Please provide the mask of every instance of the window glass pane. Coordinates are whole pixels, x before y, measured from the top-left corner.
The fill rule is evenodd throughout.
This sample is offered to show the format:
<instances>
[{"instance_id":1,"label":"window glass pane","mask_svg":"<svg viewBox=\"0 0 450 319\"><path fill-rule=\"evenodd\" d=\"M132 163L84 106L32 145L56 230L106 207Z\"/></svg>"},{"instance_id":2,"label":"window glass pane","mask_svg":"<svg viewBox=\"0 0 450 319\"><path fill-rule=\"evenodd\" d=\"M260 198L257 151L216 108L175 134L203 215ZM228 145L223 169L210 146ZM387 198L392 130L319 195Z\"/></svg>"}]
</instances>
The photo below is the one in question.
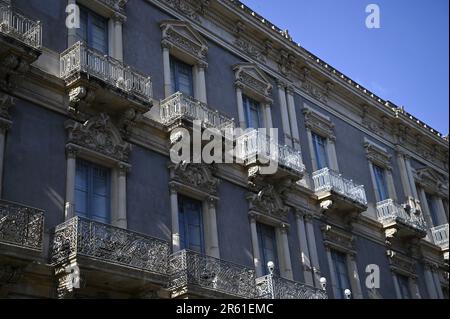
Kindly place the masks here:
<instances>
[{"instance_id":1,"label":"window glass pane","mask_svg":"<svg viewBox=\"0 0 450 319\"><path fill-rule=\"evenodd\" d=\"M426 199L430 214L432 220L433 226L438 226L437 210L433 196L430 194L426 193Z\"/></svg>"},{"instance_id":2,"label":"window glass pane","mask_svg":"<svg viewBox=\"0 0 450 319\"><path fill-rule=\"evenodd\" d=\"M247 96L243 95L243 103L246 117L247 127L250 128L261 128L262 126L262 121L261 108L259 102L256 101L252 99Z\"/></svg>"},{"instance_id":3,"label":"window glass pane","mask_svg":"<svg viewBox=\"0 0 450 319\"><path fill-rule=\"evenodd\" d=\"M110 221L110 185L109 170L88 162L81 160L77 160L75 184L75 209L77 215L86 217L95 220L107 223Z\"/></svg>"},{"instance_id":4,"label":"window glass pane","mask_svg":"<svg viewBox=\"0 0 450 319\"><path fill-rule=\"evenodd\" d=\"M174 93L178 91L183 93L189 96L193 96L193 83L192 66L189 65L171 56L171 60L170 62L171 66L172 88Z\"/></svg>"},{"instance_id":5,"label":"window glass pane","mask_svg":"<svg viewBox=\"0 0 450 319\"><path fill-rule=\"evenodd\" d=\"M386 181L385 176L385 170L377 165L373 165L374 174L378 190L378 194L380 199L380 201L388 199L389 197Z\"/></svg>"},{"instance_id":6,"label":"window glass pane","mask_svg":"<svg viewBox=\"0 0 450 319\"><path fill-rule=\"evenodd\" d=\"M317 169L321 169L327 167L328 167L328 160L326 150L326 139L314 133L312 133L312 135L314 150L316 158Z\"/></svg>"},{"instance_id":7,"label":"window glass pane","mask_svg":"<svg viewBox=\"0 0 450 319\"><path fill-rule=\"evenodd\" d=\"M107 55L108 51L108 26L107 19L84 7L80 6L80 27L77 31L77 34L80 39L86 42L88 46L101 52Z\"/></svg>"},{"instance_id":8,"label":"window glass pane","mask_svg":"<svg viewBox=\"0 0 450 319\"><path fill-rule=\"evenodd\" d=\"M204 252L203 239L202 202L182 196L179 196L179 216L180 238L180 245L181 249L188 249L196 251L202 253Z\"/></svg>"},{"instance_id":9,"label":"window glass pane","mask_svg":"<svg viewBox=\"0 0 450 319\"><path fill-rule=\"evenodd\" d=\"M410 299L411 297L409 287L409 278L405 276L397 274L397 277L399 285L401 295L402 299Z\"/></svg>"},{"instance_id":10,"label":"window glass pane","mask_svg":"<svg viewBox=\"0 0 450 319\"><path fill-rule=\"evenodd\" d=\"M82 162L77 162L76 168L75 185L75 212L78 216L82 216L87 217L88 207L87 208L88 202L88 167Z\"/></svg>"},{"instance_id":11,"label":"window glass pane","mask_svg":"<svg viewBox=\"0 0 450 319\"><path fill-rule=\"evenodd\" d=\"M87 33L88 28L87 25L87 12L80 7L80 28L77 28L76 31L78 38L82 41L87 42L88 38Z\"/></svg>"},{"instance_id":12,"label":"window glass pane","mask_svg":"<svg viewBox=\"0 0 450 319\"><path fill-rule=\"evenodd\" d=\"M277 254L276 238L275 233L275 229L270 226L262 224L258 224L258 236L260 248L260 252L261 262L264 274L268 274L267 263L270 261L274 262L275 266L275 273L279 275L279 266Z\"/></svg>"},{"instance_id":13,"label":"window glass pane","mask_svg":"<svg viewBox=\"0 0 450 319\"><path fill-rule=\"evenodd\" d=\"M339 295L335 297L343 299L346 297L344 293L345 289L351 289L346 260L346 255L340 252L336 251L332 251L332 257L334 265L334 270L337 282L336 284L337 290Z\"/></svg>"}]
</instances>

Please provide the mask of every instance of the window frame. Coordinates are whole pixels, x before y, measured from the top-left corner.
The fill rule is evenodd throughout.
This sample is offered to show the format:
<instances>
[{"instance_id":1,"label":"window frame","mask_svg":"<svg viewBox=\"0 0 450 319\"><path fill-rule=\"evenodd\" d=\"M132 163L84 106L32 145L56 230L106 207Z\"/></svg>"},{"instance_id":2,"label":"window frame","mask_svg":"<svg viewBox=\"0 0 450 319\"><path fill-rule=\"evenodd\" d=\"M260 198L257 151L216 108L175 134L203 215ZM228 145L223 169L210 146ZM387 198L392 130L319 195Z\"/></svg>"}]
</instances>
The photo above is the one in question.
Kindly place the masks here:
<instances>
[{"instance_id":1,"label":"window frame","mask_svg":"<svg viewBox=\"0 0 450 319\"><path fill-rule=\"evenodd\" d=\"M80 19L80 27L76 31L76 36L82 41L86 43L89 48L96 50L104 54L109 54L109 18L105 17L86 7L82 5L79 5ZM94 48L93 37L93 26L95 22L100 22L103 24L104 30L105 41L103 50L95 47ZM81 28L81 24L83 19L83 15L85 15L86 20L85 33L86 39L84 39L84 35L80 35L79 31Z\"/></svg>"},{"instance_id":2,"label":"window frame","mask_svg":"<svg viewBox=\"0 0 450 319\"><path fill-rule=\"evenodd\" d=\"M386 168L383 167L374 163L372 163L374 177L377 188L378 198L379 196L379 201L383 201L389 199L390 197L389 187L387 182L386 175Z\"/></svg>"},{"instance_id":3,"label":"window frame","mask_svg":"<svg viewBox=\"0 0 450 319\"><path fill-rule=\"evenodd\" d=\"M317 169L318 170L328 167L329 167L329 161L327 149L328 145L328 141L327 138L313 131L311 134L313 149L315 156L316 163ZM322 167L320 164L319 155L318 145L320 145L319 140L324 143L323 144L323 148L324 164Z\"/></svg>"},{"instance_id":4,"label":"window frame","mask_svg":"<svg viewBox=\"0 0 450 319\"><path fill-rule=\"evenodd\" d=\"M246 122L247 129L248 128L258 129L263 127L264 119L264 113L260 102L245 94L242 94L242 99L245 112ZM252 127L253 118L252 114L252 110L256 110L257 116L258 127Z\"/></svg>"},{"instance_id":5,"label":"window frame","mask_svg":"<svg viewBox=\"0 0 450 319\"><path fill-rule=\"evenodd\" d=\"M84 217L89 219L108 224L111 223L112 216L111 207L112 194L111 187L111 169L83 159L79 158L76 160L75 177L75 195L74 199L75 205L75 210L74 212L76 216ZM93 209L94 189L94 169L100 169L106 173L105 184L106 182L106 194L105 198L106 204L105 219L102 219L95 216L92 210ZM77 197L78 191L84 191L82 190L78 190L76 181L78 177L79 166L84 165L87 169L87 184L85 192L86 192L86 210L85 214L81 214L81 212L77 210Z\"/></svg>"},{"instance_id":6,"label":"window frame","mask_svg":"<svg viewBox=\"0 0 450 319\"><path fill-rule=\"evenodd\" d=\"M171 81L172 89L173 93L180 92L184 94L193 98L195 94L194 87L194 73L193 66L181 60L173 55L170 55L170 65ZM182 68L189 70L188 75L190 83L189 93L181 91L179 81L179 75Z\"/></svg>"},{"instance_id":7,"label":"window frame","mask_svg":"<svg viewBox=\"0 0 450 319\"><path fill-rule=\"evenodd\" d=\"M177 194L178 198L177 200L178 204L178 217L180 240L180 250L185 249L195 251L203 255L206 255L205 234L204 224L203 207L203 202L200 200L179 193ZM200 233L199 235L200 241L200 251L191 248L190 241L190 226L187 215L183 206L185 202L189 202L193 203L197 201L199 209L198 213L199 221L199 225L198 225Z\"/></svg>"},{"instance_id":8,"label":"window frame","mask_svg":"<svg viewBox=\"0 0 450 319\"><path fill-rule=\"evenodd\" d=\"M278 254L278 249L276 232L276 228L272 226L262 223L257 223L257 229L259 249L262 267L262 275L268 275L269 273L267 267L267 263L271 261L275 264L274 274L280 275L280 262ZM273 235L272 243L273 245L274 260L269 260L265 253L266 251L265 247L266 241L264 236L270 228L271 235Z\"/></svg>"},{"instance_id":9,"label":"window frame","mask_svg":"<svg viewBox=\"0 0 450 319\"><path fill-rule=\"evenodd\" d=\"M334 268L332 271L334 272L335 276L337 282L335 283L336 289L339 293L339 295L334 298L345 299L345 289L352 289L352 285L350 275L348 270L347 255L346 253L340 251L335 249L331 249L331 255L333 263ZM346 282L348 285L348 287L343 287L344 283L342 281L341 275L341 271L338 269L341 264L345 268L344 274L346 278Z\"/></svg>"}]
</instances>

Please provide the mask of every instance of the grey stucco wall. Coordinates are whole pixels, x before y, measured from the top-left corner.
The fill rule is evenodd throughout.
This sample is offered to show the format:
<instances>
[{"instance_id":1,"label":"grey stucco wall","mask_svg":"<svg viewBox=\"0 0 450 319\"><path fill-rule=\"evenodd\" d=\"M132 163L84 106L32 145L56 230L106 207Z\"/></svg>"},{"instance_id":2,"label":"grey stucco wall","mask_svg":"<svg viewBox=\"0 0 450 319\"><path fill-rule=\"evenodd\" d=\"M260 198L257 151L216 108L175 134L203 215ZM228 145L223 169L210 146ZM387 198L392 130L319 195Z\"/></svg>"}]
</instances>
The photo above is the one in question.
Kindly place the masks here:
<instances>
[{"instance_id":1,"label":"grey stucco wall","mask_svg":"<svg viewBox=\"0 0 450 319\"><path fill-rule=\"evenodd\" d=\"M45 229L53 228L64 220L65 178L66 172L65 147L66 137L64 126L65 117L22 100L16 99L16 104L10 111L13 123L7 134L5 150L3 186L3 198L5 199L45 210Z\"/></svg>"}]
</instances>

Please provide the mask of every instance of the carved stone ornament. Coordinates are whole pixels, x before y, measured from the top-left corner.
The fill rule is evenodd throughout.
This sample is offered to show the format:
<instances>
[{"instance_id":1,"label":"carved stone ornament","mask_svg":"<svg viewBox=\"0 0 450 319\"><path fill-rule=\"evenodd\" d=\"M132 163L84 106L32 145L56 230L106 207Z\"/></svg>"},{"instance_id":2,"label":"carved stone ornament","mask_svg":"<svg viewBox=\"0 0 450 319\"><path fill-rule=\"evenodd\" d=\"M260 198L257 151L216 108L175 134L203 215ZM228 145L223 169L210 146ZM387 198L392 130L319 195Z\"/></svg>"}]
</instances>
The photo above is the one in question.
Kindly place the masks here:
<instances>
[{"instance_id":1,"label":"carved stone ornament","mask_svg":"<svg viewBox=\"0 0 450 319\"><path fill-rule=\"evenodd\" d=\"M303 70L303 74L301 76L301 88L305 93L314 98L320 101L322 101L326 103L328 100L328 96L329 88L325 89L323 89L314 83L313 82L310 78L310 72L308 68L304 68Z\"/></svg>"},{"instance_id":2,"label":"carved stone ornament","mask_svg":"<svg viewBox=\"0 0 450 319\"><path fill-rule=\"evenodd\" d=\"M211 195L216 195L217 193L218 180L213 174L215 170L214 166L202 163L191 163L181 162L177 164L170 163L169 167L171 170L171 179L183 185L189 186L207 193Z\"/></svg>"},{"instance_id":3,"label":"carved stone ornament","mask_svg":"<svg viewBox=\"0 0 450 319\"><path fill-rule=\"evenodd\" d=\"M305 123L306 128L307 128L314 132L332 140L336 139L335 138L334 133L334 125L329 118L323 116L309 107L305 107L302 111L304 115Z\"/></svg>"},{"instance_id":4,"label":"carved stone ornament","mask_svg":"<svg viewBox=\"0 0 450 319\"><path fill-rule=\"evenodd\" d=\"M11 119L10 115L9 110L14 104L14 98L11 96L5 93L0 93L0 130L8 130L11 125Z\"/></svg>"},{"instance_id":5,"label":"carved stone ornament","mask_svg":"<svg viewBox=\"0 0 450 319\"><path fill-rule=\"evenodd\" d=\"M391 270L414 278L416 277L415 262L416 261L412 258L392 250L387 250L387 255L388 257Z\"/></svg>"},{"instance_id":6,"label":"carved stone ornament","mask_svg":"<svg viewBox=\"0 0 450 319\"><path fill-rule=\"evenodd\" d=\"M199 33L187 22L176 20L168 20L161 22L160 26L162 31L162 45L170 48L174 47L189 55L196 61L206 64L206 61L208 49L207 43Z\"/></svg>"},{"instance_id":7,"label":"carved stone ornament","mask_svg":"<svg viewBox=\"0 0 450 319\"><path fill-rule=\"evenodd\" d=\"M281 73L286 76L290 75L295 65L295 60L294 55L284 50L280 50L278 53L278 58L279 56L278 63L278 67Z\"/></svg>"},{"instance_id":8,"label":"carved stone ornament","mask_svg":"<svg viewBox=\"0 0 450 319\"><path fill-rule=\"evenodd\" d=\"M331 225L325 225L321 227L323 238L325 246L328 246L334 249L339 249L337 250L343 251L350 254L354 254L356 252L355 241L355 237L349 232Z\"/></svg>"},{"instance_id":9,"label":"carved stone ornament","mask_svg":"<svg viewBox=\"0 0 450 319\"><path fill-rule=\"evenodd\" d=\"M265 64L266 60L266 59L263 52L256 46L249 41L245 39L241 38L237 38L234 42L235 46L250 57L256 60L258 60Z\"/></svg>"},{"instance_id":10,"label":"carved stone ornament","mask_svg":"<svg viewBox=\"0 0 450 319\"><path fill-rule=\"evenodd\" d=\"M251 211L255 211L264 215L283 221L287 220L289 208L285 206L283 201L282 196L277 190L275 186L270 184L266 184L259 192L255 193L250 192L247 196L250 207L249 207Z\"/></svg>"},{"instance_id":11,"label":"carved stone ornament","mask_svg":"<svg viewBox=\"0 0 450 319\"><path fill-rule=\"evenodd\" d=\"M233 70L235 73L235 82L236 86L240 87L253 92L255 94L269 101L271 101L270 97L272 93L272 86L264 72L259 69L255 64L249 63L243 63L241 64L237 64L233 66Z\"/></svg>"},{"instance_id":12,"label":"carved stone ornament","mask_svg":"<svg viewBox=\"0 0 450 319\"><path fill-rule=\"evenodd\" d=\"M426 168L417 169L416 172L417 181L426 189L433 192L443 195L444 197L448 196L449 187L448 184L448 180L446 180L444 176L441 175L431 168L425 167Z\"/></svg>"},{"instance_id":13,"label":"carved stone ornament","mask_svg":"<svg viewBox=\"0 0 450 319\"><path fill-rule=\"evenodd\" d=\"M119 132L110 119L108 115L103 113L88 120L85 123L81 123L70 120L66 123L66 130L68 130L68 144L72 144L97 152L106 156L120 161L127 162L131 150L131 146L128 143L124 142Z\"/></svg>"},{"instance_id":14,"label":"carved stone ornament","mask_svg":"<svg viewBox=\"0 0 450 319\"><path fill-rule=\"evenodd\" d=\"M162 0L163 4L164 3L178 12L189 18L198 22L200 22L200 16L202 16L206 13L206 9L210 6L210 0Z\"/></svg>"},{"instance_id":15,"label":"carved stone ornament","mask_svg":"<svg viewBox=\"0 0 450 319\"><path fill-rule=\"evenodd\" d=\"M391 164L390 166L391 158L392 156L389 154L383 149L372 143L368 141L364 143L364 146L366 150L366 154L367 158L375 164L379 166L383 167L387 169L391 169Z\"/></svg>"}]
</instances>

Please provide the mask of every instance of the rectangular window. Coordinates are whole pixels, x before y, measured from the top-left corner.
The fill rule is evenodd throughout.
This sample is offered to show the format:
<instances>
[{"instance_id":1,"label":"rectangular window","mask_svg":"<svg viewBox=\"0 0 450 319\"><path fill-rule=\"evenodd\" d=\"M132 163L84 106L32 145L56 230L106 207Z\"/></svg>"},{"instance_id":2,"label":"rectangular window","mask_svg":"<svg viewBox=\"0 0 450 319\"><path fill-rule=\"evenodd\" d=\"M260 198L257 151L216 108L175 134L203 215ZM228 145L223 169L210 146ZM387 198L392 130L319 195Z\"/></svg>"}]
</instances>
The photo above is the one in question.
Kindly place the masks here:
<instances>
[{"instance_id":1,"label":"rectangular window","mask_svg":"<svg viewBox=\"0 0 450 319\"><path fill-rule=\"evenodd\" d=\"M397 278L399 286L399 288L402 300L403 299L411 299L411 296L409 286L409 278L406 276L401 275L397 274Z\"/></svg>"},{"instance_id":2,"label":"rectangular window","mask_svg":"<svg viewBox=\"0 0 450 319\"><path fill-rule=\"evenodd\" d=\"M242 96L244 108L246 114L247 128L255 128L253 129L261 128L263 123L260 103L244 95Z\"/></svg>"},{"instance_id":3,"label":"rectangular window","mask_svg":"<svg viewBox=\"0 0 450 319\"><path fill-rule=\"evenodd\" d=\"M75 215L84 217L101 222L106 223L110 223L110 170L88 162L77 159L76 164L75 195Z\"/></svg>"},{"instance_id":4,"label":"rectangular window","mask_svg":"<svg viewBox=\"0 0 450 319\"><path fill-rule=\"evenodd\" d=\"M77 36L83 41L90 47L103 53L106 54L108 53L108 19L101 16L84 7L80 6L80 28L77 29Z\"/></svg>"},{"instance_id":5,"label":"rectangular window","mask_svg":"<svg viewBox=\"0 0 450 319\"><path fill-rule=\"evenodd\" d=\"M385 169L376 165L373 165L373 169L375 180L377 186L379 199L381 201L385 200L389 198L389 194L386 181L385 174Z\"/></svg>"},{"instance_id":6,"label":"rectangular window","mask_svg":"<svg viewBox=\"0 0 450 319\"><path fill-rule=\"evenodd\" d=\"M335 276L337 281L335 284L337 288L338 295L334 298L340 299L344 299L345 295L344 291L347 289L351 289L348 271L346 259L346 254L342 253L338 251L333 250L331 251L334 268Z\"/></svg>"},{"instance_id":7,"label":"rectangular window","mask_svg":"<svg viewBox=\"0 0 450 319\"><path fill-rule=\"evenodd\" d=\"M258 224L257 229L260 252L261 262L264 274L268 274L267 264L270 260L274 263L275 267L275 273L279 275L279 266L277 252L276 238L275 231L274 227L269 226L264 224Z\"/></svg>"},{"instance_id":8,"label":"rectangular window","mask_svg":"<svg viewBox=\"0 0 450 319\"><path fill-rule=\"evenodd\" d=\"M323 168L328 167L328 159L326 150L327 148L327 143L326 138L323 137L314 133L312 133L312 137L314 149L314 151L316 159L317 169L319 170Z\"/></svg>"},{"instance_id":9,"label":"rectangular window","mask_svg":"<svg viewBox=\"0 0 450 319\"><path fill-rule=\"evenodd\" d=\"M432 195L428 193L426 193L426 199L429 210L429 211L433 225L434 226L438 226L437 209L436 204Z\"/></svg>"},{"instance_id":10,"label":"rectangular window","mask_svg":"<svg viewBox=\"0 0 450 319\"><path fill-rule=\"evenodd\" d=\"M179 216L180 242L180 248L192 250L204 254L204 235L203 231L202 208L202 202L197 200L192 199L184 196L178 196Z\"/></svg>"},{"instance_id":11,"label":"rectangular window","mask_svg":"<svg viewBox=\"0 0 450 319\"><path fill-rule=\"evenodd\" d=\"M171 74L172 92L180 92L184 94L192 97L194 96L193 89L193 81L192 66L185 63L177 59L172 56L170 60L171 70Z\"/></svg>"}]
</instances>

